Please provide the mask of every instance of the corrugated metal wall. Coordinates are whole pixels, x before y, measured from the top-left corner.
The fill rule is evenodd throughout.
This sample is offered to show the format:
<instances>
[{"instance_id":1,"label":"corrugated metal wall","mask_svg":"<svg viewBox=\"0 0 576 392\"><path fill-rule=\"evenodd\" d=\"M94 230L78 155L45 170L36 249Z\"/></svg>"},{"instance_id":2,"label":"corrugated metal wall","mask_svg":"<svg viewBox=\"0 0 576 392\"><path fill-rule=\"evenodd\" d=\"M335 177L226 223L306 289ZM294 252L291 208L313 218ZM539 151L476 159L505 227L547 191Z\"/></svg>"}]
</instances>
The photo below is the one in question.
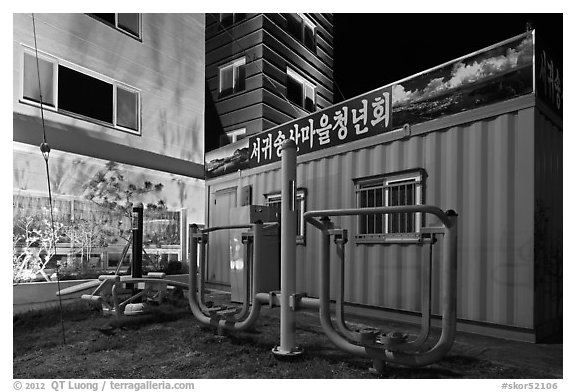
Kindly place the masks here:
<instances>
[{"instance_id":1,"label":"corrugated metal wall","mask_svg":"<svg viewBox=\"0 0 576 392\"><path fill-rule=\"evenodd\" d=\"M536 142L535 187L535 282L535 327L545 329L554 328L552 324L562 316L562 259L563 240L562 235L562 177L563 173L562 162L562 130L543 113L536 110L536 127L535 138Z\"/></svg>"},{"instance_id":2,"label":"corrugated metal wall","mask_svg":"<svg viewBox=\"0 0 576 392\"><path fill-rule=\"evenodd\" d=\"M424 133L405 139L298 164L298 186L308 189L307 210L356 207L353 179L411 169L424 168L428 175L425 185L425 203L456 210L459 215L458 278L458 318L528 328L533 328L534 279L533 275L534 169L534 108L528 108L438 131ZM428 256L428 248L417 245L354 244L355 222L354 218L339 218L336 222L349 229L350 242L347 247L346 282L346 301L354 303L411 311L420 311L420 265ZM306 244L297 249L298 289L312 296L318 296L318 231L308 224ZM280 171L276 169L240 178L238 188L252 183L254 204L265 204L264 193L280 190ZM436 291L433 298L434 311L438 312L439 300L437 290L439 283L437 267L432 287ZM336 284L336 260L333 256L331 283ZM435 267L439 262L439 250L435 248ZM425 224L434 224L430 217Z\"/></svg>"}]
</instances>

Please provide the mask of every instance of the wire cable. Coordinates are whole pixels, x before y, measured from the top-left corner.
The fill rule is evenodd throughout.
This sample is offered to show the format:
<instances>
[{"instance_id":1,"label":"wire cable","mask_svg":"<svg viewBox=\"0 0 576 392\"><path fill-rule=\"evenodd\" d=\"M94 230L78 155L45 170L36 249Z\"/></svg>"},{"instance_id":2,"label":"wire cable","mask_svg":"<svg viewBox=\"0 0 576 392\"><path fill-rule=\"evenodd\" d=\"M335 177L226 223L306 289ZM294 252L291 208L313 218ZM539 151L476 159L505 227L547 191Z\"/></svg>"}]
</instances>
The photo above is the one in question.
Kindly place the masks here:
<instances>
[{"instance_id":1,"label":"wire cable","mask_svg":"<svg viewBox=\"0 0 576 392\"><path fill-rule=\"evenodd\" d=\"M43 141L40 146L41 151L45 162L48 190L51 225L52 243L54 247L54 251L53 258L57 253L57 246L53 212L53 205L51 189L49 168L48 161L50 151L50 147L47 142L44 116L43 111L43 101L39 65L39 61L37 45L37 39L34 14L32 13L32 19L36 61L39 93L40 108L42 123L43 137ZM59 302L60 316L62 335L63 344L66 344L64 322L63 317L62 298L58 294ZM57 261L56 266L56 274L58 291L60 294L59 264ZM49 260L43 265L47 265L50 260Z\"/></svg>"}]
</instances>

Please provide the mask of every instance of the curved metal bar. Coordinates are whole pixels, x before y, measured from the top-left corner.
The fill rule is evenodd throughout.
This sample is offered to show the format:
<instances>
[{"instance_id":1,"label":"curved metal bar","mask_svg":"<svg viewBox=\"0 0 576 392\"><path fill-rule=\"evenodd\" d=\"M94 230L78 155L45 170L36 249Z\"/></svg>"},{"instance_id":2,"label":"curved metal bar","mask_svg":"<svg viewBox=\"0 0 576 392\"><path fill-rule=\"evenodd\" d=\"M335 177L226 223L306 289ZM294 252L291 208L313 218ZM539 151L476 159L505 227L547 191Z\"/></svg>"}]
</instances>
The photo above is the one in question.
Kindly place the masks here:
<instances>
[{"instance_id":1,"label":"curved metal bar","mask_svg":"<svg viewBox=\"0 0 576 392\"><path fill-rule=\"evenodd\" d=\"M338 347L354 355L362 356L387 362L391 362L414 367L424 366L438 361L449 351L454 341L456 329L456 250L457 236L456 213L449 215L436 207L428 206L403 206L399 207L387 207L341 210L312 211L304 215L304 219L316 227L322 226L320 253L320 305L319 312L321 325L328 338ZM351 343L336 331L332 325L330 314L329 281L329 224L320 222L314 217L326 217L330 214L337 216L382 213L393 213L396 212L424 212L431 213L439 217L446 227L446 231L443 240L443 253L441 273L442 327L441 336L435 346L425 352L419 353L409 353L398 351L398 347L377 347L373 345L362 346Z\"/></svg>"},{"instance_id":2,"label":"curved metal bar","mask_svg":"<svg viewBox=\"0 0 576 392\"><path fill-rule=\"evenodd\" d=\"M253 303L247 318L241 321L235 321L222 319L219 315L208 316L203 313L197 300L196 292L198 288L196 276L198 271L196 263L197 259L197 248L193 242L194 236L190 234L189 258L190 262L189 275L188 279L189 283L189 288L188 297L191 310L196 319L203 324L209 326L234 331L241 331L250 328L258 318L262 304L265 303L263 296L259 296L254 291L255 284L254 279L254 273L252 278L253 298ZM261 232L261 224L255 224L254 239L254 249L259 249L260 236ZM253 263L254 270L257 268L260 256L258 252L254 252ZM191 234L198 233L198 228L192 225L191 230Z\"/></svg>"},{"instance_id":3,"label":"curved metal bar","mask_svg":"<svg viewBox=\"0 0 576 392\"><path fill-rule=\"evenodd\" d=\"M197 246L195 242L197 239L200 243L200 268L198 273L199 287L197 298L198 303L200 308L206 317L209 317L209 309L206 305L204 300L205 286L206 254L206 249L208 238L207 233L220 230L224 230L252 228L254 229L255 225L239 225L217 226L211 228L200 230L194 224L195 230L189 235L192 237L191 246ZM245 293L241 309L239 313L232 316L234 322L243 321L249 315L250 299L251 295L250 286L250 280L251 254L248 253L249 244L245 244L244 259L245 257L245 267L243 275Z\"/></svg>"},{"instance_id":4,"label":"curved metal bar","mask_svg":"<svg viewBox=\"0 0 576 392\"><path fill-rule=\"evenodd\" d=\"M343 240L341 243L336 242L337 246L337 254L340 261L339 276L339 285L337 289L336 304L336 325L341 334L353 342L360 342L360 334L350 329L346 324L344 313L344 298L345 276L345 244Z\"/></svg>"}]
</instances>

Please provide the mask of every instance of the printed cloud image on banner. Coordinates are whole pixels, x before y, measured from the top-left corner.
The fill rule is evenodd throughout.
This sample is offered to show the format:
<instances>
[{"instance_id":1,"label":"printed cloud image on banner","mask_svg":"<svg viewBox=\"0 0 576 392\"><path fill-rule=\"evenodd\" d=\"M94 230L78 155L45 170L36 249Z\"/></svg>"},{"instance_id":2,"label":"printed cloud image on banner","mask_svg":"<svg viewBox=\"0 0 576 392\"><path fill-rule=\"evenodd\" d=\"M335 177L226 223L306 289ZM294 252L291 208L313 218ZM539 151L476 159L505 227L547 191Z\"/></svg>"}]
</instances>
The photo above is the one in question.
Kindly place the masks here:
<instances>
[{"instance_id":1,"label":"printed cloud image on banner","mask_svg":"<svg viewBox=\"0 0 576 392\"><path fill-rule=\"evenodd\" d=\"M392 130L392 87L388 86L370 92L283 125L274 128L249 138L249 167L255 167L280 160L282 143L288 139L295 140L297 147L297 154L301 155L383 133Z\"/></svg>"}]
</instances>

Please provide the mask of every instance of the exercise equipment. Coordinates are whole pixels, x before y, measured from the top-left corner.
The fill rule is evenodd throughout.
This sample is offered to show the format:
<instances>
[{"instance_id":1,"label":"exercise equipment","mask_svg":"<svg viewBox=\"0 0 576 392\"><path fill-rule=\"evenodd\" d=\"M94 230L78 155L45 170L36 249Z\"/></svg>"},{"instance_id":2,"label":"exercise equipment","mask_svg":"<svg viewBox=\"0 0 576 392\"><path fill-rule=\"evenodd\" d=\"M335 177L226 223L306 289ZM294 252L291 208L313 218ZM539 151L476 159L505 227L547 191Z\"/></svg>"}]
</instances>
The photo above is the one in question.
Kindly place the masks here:
<instances>
[{"instance_id":1,"label":"exercise equipment","mask_svg":"<svg viewBox=\"0 0 576 392\"><path fill-rule=\"evenodd\" d=\"M425 366L440 360L450 349L454 340L456 328L457 214L451 210L445 212L436 206L418 205L311 211L304 214L304 221L320 231L319 298L310 298L304 293L297 293L295 289L296 271L296 144L291 139L283 142L281 167L282 177L281 246L281 291L262 292L258 290L259 283L255 273L262 262L261 246L263 222L258 222L242 227L233 226L199 230L195 225L191 226L190 244L189 303L193 314L203 324L230 331L240 331L251 327L256 321L262 306L280 307L280 344L271 350L277 357L293 357L301 354L304 350L297 345L295 324L296 312L301 309L317 309L324 333L337 347L353 355L371 358L375 371L382 371L387 363L395 363L413 367ZM346 324L344 312L344 283L345 247L348 240L348 231L335 225L330 218L342 216L356 216L399 213L418 213L435 215L439 221L439 226L421 228L421 233L430 237L419 245L428 243L431 255L422 267L422 306L421 329L415 339L408 339L408 334L400 331L384 333L374 328L366 328L356 332ZM251 236L252 241L246 241L246 252L253 257L247 259L244 278L246 283L251 282L250 300L246 299L239 314L212 310L203 303L204 282L203 274L205 262L207 235L208 231L233 228L250 229L246 236ZM442 249L440 272L441 324L442 329L438 341L429 349L424 348L429 338L431 310L432 247L438 242ZM339 264L335 323L330 310L330 239L336 244ZM197 246L202 243L199 261Z\"/></svg>"}]
</instances>

